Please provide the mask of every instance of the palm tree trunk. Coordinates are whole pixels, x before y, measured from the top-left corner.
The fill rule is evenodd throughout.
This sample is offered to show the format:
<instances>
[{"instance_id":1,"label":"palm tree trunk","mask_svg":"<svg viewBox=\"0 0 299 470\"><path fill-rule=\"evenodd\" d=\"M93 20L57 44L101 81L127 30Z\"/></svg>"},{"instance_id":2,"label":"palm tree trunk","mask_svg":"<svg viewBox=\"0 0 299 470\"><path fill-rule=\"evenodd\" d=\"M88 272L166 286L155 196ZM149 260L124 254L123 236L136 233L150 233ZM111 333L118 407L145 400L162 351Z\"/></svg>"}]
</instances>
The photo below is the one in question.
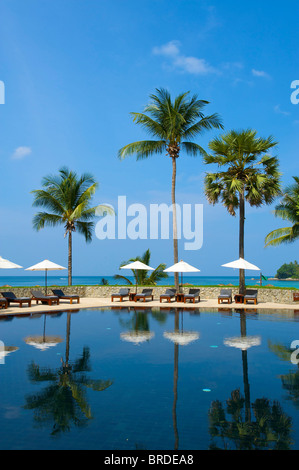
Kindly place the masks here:
<instances>
[{"instance_id":1,"label":"palm tree trunk","mask_svg":"<svg viewBox=\"0 0 299 470\"><path fill-rule=\"evenodd\" d=\"M244 259L244 237L245 215L245 206L244 189L240 194L240 205L239 212L240 216L239 227L239 257ZM241 269L239 271L239 290L240 294L245 294L245 270Z\"/></svg>"},{"instance_id":2,"label":"palm tree trunk","mask_svg":"<svg viewBox=\"0 0 299 470\"><path fill-rule=\"evenodd\" d=\"M173 218L173 237L174 259L174 264L178 263L178 249L177 228L177 224L176 203L175 197L176 179L176 157L172 157L172 166L173 170L172 175L172 196ZM177 292L179 292L179 275L178 273L174 273L175 285Z\"/></svg>"},{"instance_id":3,"label":"palm tree trunk","mask_svg":"<svg viewBox=\"0 0 299 470\"><path fill-rule=\"evenodd\" d=\"M71 286L72 284L72 233L73 232L69 231L68 246L68 285Z\"/></svg>"}]
</instances>

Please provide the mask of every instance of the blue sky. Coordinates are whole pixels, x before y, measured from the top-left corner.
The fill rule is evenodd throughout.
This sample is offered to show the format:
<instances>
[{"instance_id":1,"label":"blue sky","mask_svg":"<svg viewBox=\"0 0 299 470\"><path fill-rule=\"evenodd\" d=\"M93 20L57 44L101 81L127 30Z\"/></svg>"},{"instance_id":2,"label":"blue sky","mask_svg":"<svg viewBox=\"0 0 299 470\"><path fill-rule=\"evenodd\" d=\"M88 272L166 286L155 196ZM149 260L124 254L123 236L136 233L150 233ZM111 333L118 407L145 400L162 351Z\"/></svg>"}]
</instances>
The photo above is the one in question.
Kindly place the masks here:
<instances>
[{"instance_id":1,"label":"blue sky","mask_svg":"<svg viewBox=\"0 0 299 470\"><path fill-rule=\"evenodd\" d=\"M95 204L106 202L115 206L119 195L126 195L129 203L171 203L171 160L161 155L139 163L133 158L120 162L117 157L117 150L129 142L147 138L146 134L131 122L130 111L141 111L156 88L167 88L173 96L189 90L210 103L205 109L208 114L219 112L226 129L255 128L260 136L274 135L279 144L276 153L280 160L283 185L289 184L294 176L298 176L299 108L291 103L291 82L299 79L298 54L298 2L291 0L284 7L281 2L255 1L243 3L235 1L172 0L171 4L165 0L0 0L0 80L5 83L5 104L0 106L1 204L0 255L27 267L46 258L67 266L67 243L63 236L63 228L46 229L36 234L32 228L33 209L31 190L39 188L44 175L56 173L63 164L80 173L90 171L101 184L94 200ZM219 266L238 257L238 218L231 217L222 206L208 206L203 193L203 174L207 169L199 158L192 158L182 154L178 162L177 203L204 203L204 243L201 250L185 252L181 242L179 257L200 268L202 275L228 275L232 273ZM162 262L173 265L172 242L163 240L98 240L95 236L92 244L86 245L82 237L74 234L73 275L113 275L122 261L143 253L148 247L152 251L152 267ZM284 223L272 215L273 206L258 209L247 208L245 251L248 260L260 266L265 274L273 275L282 263L298 259L298 244L282 247L264 249L264 236ZM219 131L203 134L197 142L207 149L209 142Z\"/></svg>"}]
</instances>

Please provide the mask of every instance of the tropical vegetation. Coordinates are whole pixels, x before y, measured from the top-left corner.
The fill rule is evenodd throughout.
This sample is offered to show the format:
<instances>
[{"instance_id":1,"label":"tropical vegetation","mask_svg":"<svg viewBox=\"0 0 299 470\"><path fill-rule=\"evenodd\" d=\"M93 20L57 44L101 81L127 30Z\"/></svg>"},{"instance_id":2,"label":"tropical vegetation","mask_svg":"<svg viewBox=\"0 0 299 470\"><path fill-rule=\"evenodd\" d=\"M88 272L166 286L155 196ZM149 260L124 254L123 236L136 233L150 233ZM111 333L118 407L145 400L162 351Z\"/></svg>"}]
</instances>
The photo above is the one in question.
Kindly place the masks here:
<instances>
[{"instance_id":1,"label":"tropical vegetation","mask_svg":"<svg viewBox=\"0 0 299 470\"><path fill-rule=\"evenodd\" d=\"M284 264L279 268L275 277L279 279L286 279L288 278L299 279L299 266L297 261L293 261L295 262L286 263Z\"/></svg>"},{"instance_id":2,"label":"tropical vegetation","mask_svg":"<svg viewBox=\"0 0 299 470\"><path fill-rule=\"evenodd\" d=\"M66 166L59 170L59 175L52 175L44 177L42 181L42 189L32 191L34 198L33 206L37 207L41 207L47 210L36 213L33 219L33 227L38 231L47 226L56 226L63 225L65 230L64 237L68 237L68 284L72 286L72 236L75 231L81 234L85 237L86 242L91 242L94 225L94 220L96 209L104 211L111 212L111 207L101 206L91 207L92 198L98 186L98 184L90 173L86 173L79 177L74 171L70 171Z\"/></svg>"},{"instance_id":3,"label":"tropical vegetation","mask_svg":"<svg viewBox=\"0 0 299 470\"><path fill-rule=\"evenodd\" d=\"M190 96L190 92L183 93L172 99L170 94L166 89L156 89L156 94L150 95L150 102L144 109L143 113L132 112L133 121L144 129L155 140L144 140L128 144L119 150L119 158L122 159L132 155L136 155L137 160L145 159L155 154L165 154L172 159L172 185L171 190L173 214L173 237L174 263L178 263L178 243L177 230L176 203L176 161L182 151L191 156L206 155L205 150L198 144L192 141L195 137L200 136L206 131L216 128L223 128L220 117L216 114L206 116L202 113L205 107L210 102L198 99L197 95ZM178 273L175 273L175 286L178 291L179 283Z\"/></svg>"},{"instance_id":4,"label":"tropical vegetation","mask_svg":"<svg viewBox=\"0 0 299 470\"><path fill-rule=\"evenodd\" d=\"M212 140L209 145L212 154L204 156L205 164L214 164L218 165L218 171L205 174L205 192L209 203L214 204L221 202L232 216L236 216L236 211L239 210L239 257L244 258L245 203L257 207L266 204L271 204L280 193L280 177L278 159L268 153L277 146L272 136L261 138L257 136L257 131L250 129L238 131L233 130ZM245 271L240 269L240 294L245 292Z\"/></svg>"},{"instance_id":5,"label":"tropical vegetation","mask_svg":"<svg viewBox=\"0 0 299 470\"><path fill-rule=\"evenodd\" d=\"M166 269L166 264L162 263L153 271L141 270L132 270L134 280L133 284L132 280L125 276L117 274L113 277L117 280L120 280L129 285L133 285L134 284L142 286L154 286L158 284L160 280L168 278L168 274L163 271ZM145 265L150 266L150 262L151 254L149 248L143 255L132 258L127 261L121 263L120 268L132 262L139 261L145 264Z\"/></svg>"},{"instance_id":6,"label":"tropical vegetation","mask_svg":"<svg viewBox=\"0 0 299 470\"><path fill-rule=\"evenodd\" d=\"M275 207L274 214L275 216L280 218L283 220L291 223L291 225L289 226L276 229L268 234L265 239L265 246L278 246L282 244L287 244L292 243L299 239L299 177L293 177L294 183L284 190L282 199L279 204Z\"/></svg>"}]
</instances>

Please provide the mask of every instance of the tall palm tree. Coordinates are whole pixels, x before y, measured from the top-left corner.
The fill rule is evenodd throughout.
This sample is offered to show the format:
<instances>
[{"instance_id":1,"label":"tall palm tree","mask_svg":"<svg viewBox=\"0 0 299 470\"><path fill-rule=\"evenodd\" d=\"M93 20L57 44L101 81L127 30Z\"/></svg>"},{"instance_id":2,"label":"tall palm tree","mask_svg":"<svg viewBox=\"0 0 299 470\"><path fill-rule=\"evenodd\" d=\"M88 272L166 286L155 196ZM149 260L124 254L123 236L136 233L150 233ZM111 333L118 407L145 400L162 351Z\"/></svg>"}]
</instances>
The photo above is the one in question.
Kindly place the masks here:
<instances>
[{"instance_id":1,"label":"tall palm tree","mask_svg":"<svg viewBox=\"0 0 299 470\"><path fill-rule=\"evenodd\" d=\"M204 116L203 109L208 103L207 101L199 100L197 95L189 96L190 92L182 93L173 100L167 90L163 89L156 89L156 94L149 95L151 102L146 106L143 113L131 113L134 122L142 126L155 140L138 141L127 145L119 150L119 158L122 159L135 154L138 160L150 157L155 154L161 154L165 152L172 160L172 186L171 193L172 197L173 219L173 233L174 263L178 263L178 249L177 230L176 203L175 191L176 187L176 161L179 156L181 150L192 156L203 155L207 155L202 147L191 140L200 135L206 130L210 130L214 128L222 128L221 120L217 114L208 116ZM179 288L179 282L178 273L175 273L175 284L177 291Z\"/></svg>"},{"instance_id":2,"label":"tall palm tree","mask_svg":"<svg viewBox=\"0 0 299 470\"><path fill-rule=\"evenodd\" d=\"M42 181L42 189L32 191L34 198L33 206L42 207L50 212L38 212L33 219L33 227L38 231L46 226L53 226L64 225L65 231L65 237L68 236L68 284L72 286L72 235L74 231L81 233L85 238L86 242L92 241L92 233L94 226L93 219L97 208L111 212L111 208L104 206L91 207L91 200L98 186L93 176L87 173L80 177L74 172L63 166L59 171L58 175L44 177Z\"/></svg>"},{"instance_id":3,"label":"tall palm tree","mask_svg":"<svg viewBox=\"0 0 299 470\"><path fill-rule=\"evenodd\" d=\"M237 208L239 212L239 257L244 258L245 202L257 207L266 204L271 204L280 192L280 174L278 170L278 159L267 153L277 145L272 136L264 139L257 137L257 131L250 130L232 131L211 141L209 147L214 154L204 157L205 163L218 165L219 171L215 173L207 173L205 177L205 192L208 200L212 205L221 201L231 215L235 216ZM240 293L245 293L245 271L240 269Z\"/></svg>"},{"instance_id":4,"label":"tall palm tree","mask_svg":"<svg viewBox=\"0 0 299 470\"><path fill-rule=\"evenodd\" d=\"M153 286L157 284L161 279L167 279L169 275L163 271L166 269L166 264L161 263L157 268L148 275L148 271L144 270L132 270L136 285L145 285L149 286L149 285ZM150 261L151 255L149 248L142 256L138 256L127 261L121 263L120 267L124 266L128 264L136 261L140 261L148 266L150 265ZM115 275L114 278L118 280L122 280L128 284L133 285L132 281L128 278L124 276L120 275Z\"/></svg>"},{"instance_id":5,"label":"tall palm tree","mask_svg":"<svg viewBox=\"0 0 299 470\"><path fill-rule=\"evenodd\" d=\"M274 215L278 217L291 223L292 225L288 227L279 228L269 233L266 237L265 242L266 246L276 246L280 245L284 243L291 243L299 239L299 177L293 177L295 183L287 187L284 192L283 197L281 201L275 208Z\"/></svg>"}]
</instances>

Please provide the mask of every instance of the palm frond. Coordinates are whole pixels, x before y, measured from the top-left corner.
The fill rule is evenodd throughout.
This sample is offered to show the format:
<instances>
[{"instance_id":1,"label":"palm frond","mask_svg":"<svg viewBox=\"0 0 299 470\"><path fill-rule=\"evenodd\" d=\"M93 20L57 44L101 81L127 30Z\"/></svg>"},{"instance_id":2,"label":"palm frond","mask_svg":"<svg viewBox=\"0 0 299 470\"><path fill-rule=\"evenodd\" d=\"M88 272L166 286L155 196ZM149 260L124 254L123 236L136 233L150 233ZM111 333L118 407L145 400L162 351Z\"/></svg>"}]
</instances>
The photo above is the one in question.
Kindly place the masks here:
<instances>
[{"instance_id":1,"label":"palm frond","mask_svg":"<svg viewBox=\"0 0 299 470\"><path fill-rule=\"evenodd\" d=\"M265 241L265 247L270 246L277 246L282 244L283 243L290 243L294 241L293 232L292 227L282 227L284 228L277 229L271 232L266 236Z\"/></svg>"},{"instance_id":2,"label":"palm frond","mask_svg":"<svg viewBox=\"0 0 299 470\"><path fill-rule=\"evenodd\" d=\"M49 226L54 227L60 225L64 223L64 220L61 216L44 212L39 212L34 216L33 221L33 228L38 231L46 226Z\"/></svg>"},{"instance_id":3,"label":"palm frond","mask_svg":"<svg viewBox=\"0 0 299 470\"><path fill-rule=\"evenodd\" d=\"M137 160L141 159L146 158L155 154L156 153L162 154L166 149L166 145L165 141L162 140L158 141L141 141L132 143L127 145L121 149L119 151L118 155L121 160L127 157L136 154Z\"/></svg>"},{"instance_id":4,"label":"palm frond","mask_svg":"<svg viewBox=\"0 0 299 470\"><path fill-rule=\"evenodd\" d=\"M125 282L125 283L129 285L133 285L133 282L132 284L131 280L124 276L117 274L115 276L114 274L114 279L116 280L120 280Z\"/></svg>"}]
</instances>

